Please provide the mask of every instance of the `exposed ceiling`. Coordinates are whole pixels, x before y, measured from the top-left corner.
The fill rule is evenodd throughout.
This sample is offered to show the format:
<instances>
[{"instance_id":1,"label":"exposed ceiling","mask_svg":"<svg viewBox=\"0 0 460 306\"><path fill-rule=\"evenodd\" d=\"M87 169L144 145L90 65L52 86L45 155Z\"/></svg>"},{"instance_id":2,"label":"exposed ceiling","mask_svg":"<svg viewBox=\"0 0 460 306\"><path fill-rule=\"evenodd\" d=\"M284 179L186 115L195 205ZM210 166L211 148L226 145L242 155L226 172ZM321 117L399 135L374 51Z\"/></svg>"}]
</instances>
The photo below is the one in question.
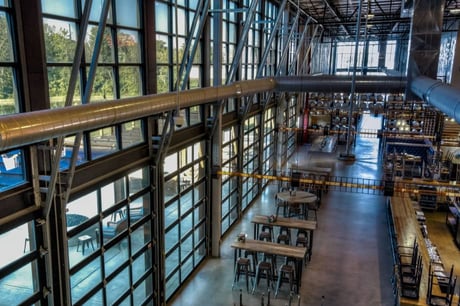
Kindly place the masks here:
<instances>
[{"instance_id":1,"label":"exposed ceiling","mask_svg":"<svg viewBox=\"0 0 460 306\"><path fill-rule=\"evenodd\" d=\"M383 38L390 39L400 37L408 37L410 28L410 10L413 0L362 0L361 7L361 20L360 31L361 35L373 36L377 38ZM299 5L303 11L315 19L316 21L324 26L324 30L323 37L328 37L340 40L349 40L355 38L357 27L359 0L298 0ZM444 19L444 31L453 31L458 29L458 22L460 19L460 14L453 14L450 9L460 8L460 0L445 0Z\"/></svg>"}]
</instances>

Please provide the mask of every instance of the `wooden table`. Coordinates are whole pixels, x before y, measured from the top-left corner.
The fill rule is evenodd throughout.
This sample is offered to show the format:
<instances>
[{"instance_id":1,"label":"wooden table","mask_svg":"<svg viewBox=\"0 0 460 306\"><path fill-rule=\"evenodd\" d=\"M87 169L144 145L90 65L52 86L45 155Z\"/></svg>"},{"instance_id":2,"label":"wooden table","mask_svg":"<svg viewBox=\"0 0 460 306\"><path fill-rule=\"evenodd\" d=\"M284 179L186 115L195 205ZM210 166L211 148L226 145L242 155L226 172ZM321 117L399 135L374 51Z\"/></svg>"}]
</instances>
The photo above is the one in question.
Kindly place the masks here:
<instances>
[{"instance_id":1,"label":"wooden table","mask_svg":"<svg viewBox=\"0 0 460 306\"><path fill-rule=\"evenodd\" d=\"M307 205L316 201L318 197L314 194L309 192L303 191L297 191L293 192L289 191L284 191L276 194L276 197L280 200L285 202L289 205L295 204L295 205L299 204L302 205L303 215L304 219L307 219Z\"/></svg>"},{"instance_id":2,"label":"wooden table","mask_svg":"<svg viewBox=\"0 0 460 306\"><path fill-rule=\"evenodd\" d=\"M314 231L317 227L317 221L296 219L294 218L289 218L277 217L276 221L272 222L268 222L268 216L257 215L252 218L251 222L254 224L254 239L257 239L257 234L259 231L260 225L267 225L279 227L286 227L292 229L297 229L306 230L309 234L309 241L310 241L308 250L309 252L309 260L311 259L313 243L313 239Z\"/></svg>"},{"instance_id":3,"label":"wooden table","mask_svg":"<svg viewBox=\"0 0 460 306\"><path fill-rule=\"evenodd\" d=\"M296 268L295 266L296 276L296 292L298 294L301 283L302 270L303 266L303 261L307 251L307 248L299 247L276 243L250 239L246 239L244 242L235 240L230 246L235 249L234 254L234 265L236 265L237 258L241 256L241 252L242 250L268 254L279 256L283 256L288 257L295 258L296 262Z\"/></svg>"}]
</instances>

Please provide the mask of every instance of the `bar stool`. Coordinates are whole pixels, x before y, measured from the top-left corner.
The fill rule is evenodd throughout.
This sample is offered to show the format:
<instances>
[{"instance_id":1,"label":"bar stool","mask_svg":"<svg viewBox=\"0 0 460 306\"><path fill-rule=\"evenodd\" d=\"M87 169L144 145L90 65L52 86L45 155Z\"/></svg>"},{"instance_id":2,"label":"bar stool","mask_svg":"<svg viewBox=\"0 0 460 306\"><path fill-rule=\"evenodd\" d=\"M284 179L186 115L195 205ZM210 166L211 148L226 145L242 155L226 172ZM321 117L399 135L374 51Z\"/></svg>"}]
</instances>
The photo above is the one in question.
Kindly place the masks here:
<instances>
[{"instance_id":1,"label":"bar stool","mask_svg":"<svg viewBox=\"0 0 460 306\"><path fill-rule=\"evenodd\" d=\"M250 259L248 258L239 257L237 260L234 275L234 280L232 285L232 289L239 280L240 276L240 275L244 273L246 278L246 285L248 293L249 291L249 275L251 271L251 268ZM251 277L251 282L253 282L252 275Z\"/></svg>"},{"instance_id":2,"label":"bar stool","mask_svg":"<svg viewBox=\"0 0 460 306\"><path fill-rule=\"evenodd\" d=\"M260 239L260 236L263 235L265 236L263 237L270 237L268 238L270 239L265 241L273 242L273 236L274 238L273 230L273 226L269 225L262 225L261 232L259 234L259 240L263 240L265 239Z\"/></svg>"},{"instance_id":3,"label":"bar stool","mask_svg":"<svg viewBox=\"0 0 460 306\"><path fill-rule=\"evenodd\" d=\"M290 293L293 289L294 283L294 275L295 275L293 266L292 266L288 264L283 264L280 268L279 270L277 283L275 293L275 297L278 295L280 287L285 280L285 276L286 277L290 287Z\"/></svg>"},{"instance_id":4,"label":"bar stool","mask_svg":"<svg viewBox=\"0 0 460 306\"><path fill-rule=\"evenodd\" d=\"M279 234L282 234L287 235L289 240L289 244L291 244L291 232L290 228L282 226L279 230Z\"/></svg>"},{"instance_id":5,"label":"bar stool","mask_svg":"<svg viewBox=\"0 0 460 306\"><path fill-rule=\"evenodd\" d=\"M268 254L263 253L263 261L265 261L270 260L272 265L272 274L274 275L276 268L276 255ZM259 240L268 242L272 242L273 241L271 232L269 231L261 231L259 235Z\"/></svg>"},{"instance_id":6,"label":"bar stool","mask_svg":"<svg viewBox=\"0 0 460 306\"><path fill-rule=\"evenodd\" d=\"M304 231L300 232L302 230L299 230L296 240L296 244L294 245L304 247L308 250L307 251L304 260L304 265L306 265L307 261L307 255L309 260L311 255L310 253L309 242L307 234L306 233L308 232Z\"/></svg>"},{"instance_id":7,"label":"bar stool","mask_svg":"<svg viewBox=\"0 0 460 306\"><path fill-rule=\"evenodd\" d=\"M267 280L267 288L273 287L272 283L273 281L273 266L270 262L264 261L262 261L258 263L255 276L254 285L254 286L252 291L253 295L258 285L260 280L261 274L265 274L265 276Z\"/></svg>"}]
</instances>

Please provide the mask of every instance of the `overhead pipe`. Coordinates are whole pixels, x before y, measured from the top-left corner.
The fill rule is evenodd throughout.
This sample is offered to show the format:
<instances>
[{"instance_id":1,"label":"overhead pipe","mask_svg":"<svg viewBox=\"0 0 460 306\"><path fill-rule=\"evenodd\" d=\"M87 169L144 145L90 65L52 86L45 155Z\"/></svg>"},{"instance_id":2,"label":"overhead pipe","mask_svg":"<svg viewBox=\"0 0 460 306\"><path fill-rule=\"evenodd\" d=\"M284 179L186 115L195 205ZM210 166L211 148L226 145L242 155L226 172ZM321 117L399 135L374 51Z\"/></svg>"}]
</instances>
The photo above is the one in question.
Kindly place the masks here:
<instances>
[{"instance_id":1,"label":"overhead pipe","mask_svg":"<svg viewBox=\"0 0 460 306\"><path fill-rule=\"evenodd\" d=\"M424 76L418 76L413 79L410 88L413 93L422 99L427 103L433 106L443 112L448 116L454 119L457 123L460 123L460 90L454 87L441 82L441 81Z\"/></svg>"},{"instance_id":2,"label":"overhead pipe","mask_svg":"<svg viewBox=\"0 0 460 306\"><path fill-rule=\"evenodd\" d=\"M276 91L297 92L349 92L352 80L352 76L319 75L315 76L308 75L310 76L292 76L276 77ZM356 83L355 92L364 93L377 93L381 92L396 93L404 92L406 85L406 77L374 76L356 76Z\"/></svg>"},{"instance_id":3,"label":"overhead pipe","mask_svg":"<svg viewBox=\"0 0 460 306\"><path fill-rule=\"evenodd\" d=\"M273 77L249 81L235 82L229 85L195 89L185 91L135 97L98 103L92 103L63 108L30 112L8 115L0 117L0 151L48 140L56 137L72 135L78 132L92 130L173 110L179 105L184 108L229 98L245 96L265 91L270 91L274 89L276 84Z\"/></svg>"},{"instance_id":4,"label":"overhead pipe","mask_svg":"<svg viewBox=\"0 0 460 306\"><path fill-rule=\"evenodd\" d=\"M81 131L88 131L145 117L177 109L178 105L184 108L208 103L224 99L246 96L266 91L291 92L349 92L351 79L347 76L286 76L274 78L268 78L236 82L228 85L195 89L185 91L135 97L98 103L93 103L61 108L0 116L0 151L2 151L51 139L56 137L72 135ZM363 77L358 76L356 82L356 92L381 92L383 88L385 92L397 93L404 90L406 83L405 78L395 77L367 76Z\"/></svg>"}]
</instances>

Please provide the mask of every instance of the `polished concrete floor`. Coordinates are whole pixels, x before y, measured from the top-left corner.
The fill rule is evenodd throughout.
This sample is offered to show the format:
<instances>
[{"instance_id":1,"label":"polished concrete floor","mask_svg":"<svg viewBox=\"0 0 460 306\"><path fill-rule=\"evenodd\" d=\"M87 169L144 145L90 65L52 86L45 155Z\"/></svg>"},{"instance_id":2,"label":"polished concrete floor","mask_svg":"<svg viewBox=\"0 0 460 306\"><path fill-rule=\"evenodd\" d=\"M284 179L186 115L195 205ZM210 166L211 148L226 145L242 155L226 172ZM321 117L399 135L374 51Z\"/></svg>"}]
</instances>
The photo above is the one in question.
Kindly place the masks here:
<instances>
[{"instance_id":1,"label":"polished concrete floor","mask_svg":"<svg viewBox=\"0 0 460 306\"><path fill-rule=\"evenodd\" d=\"M378 195L329 191L323 198L318 215L318 228L315 232L312 259L303 270L302 281L299 296L289 297L288 286L284 284L276 300L271 292L270 305L364 305L394 305L394 299L391 280L393 267L388 230L385 197ZM242 305L262 305L262 297L267 306L266 282L261 282L254 295L246 293L244 278L240 278L239 287L232 290L233 264L233 251L229 246L239 232L252 233L252 227L249 221L254 214L274 214L274 195L278 187L276 181L264 191L264 195L249 209L242 219L222 240L220 257L207 260L206 262L169 304L173 306L200 305L240 305L240 292L238 288L242 288ZM378 139L357 139L357 145L352 148L356 161L342 161L337 158L339 153L345 151L344 146L338 146L335 152L329 153L310 151L310 145L302 145L293 156L291 166L303 167L307 165L333 168L333 175L340 176L376 179L381 178L378 154Z\"/></svg>"}]
</instances>

